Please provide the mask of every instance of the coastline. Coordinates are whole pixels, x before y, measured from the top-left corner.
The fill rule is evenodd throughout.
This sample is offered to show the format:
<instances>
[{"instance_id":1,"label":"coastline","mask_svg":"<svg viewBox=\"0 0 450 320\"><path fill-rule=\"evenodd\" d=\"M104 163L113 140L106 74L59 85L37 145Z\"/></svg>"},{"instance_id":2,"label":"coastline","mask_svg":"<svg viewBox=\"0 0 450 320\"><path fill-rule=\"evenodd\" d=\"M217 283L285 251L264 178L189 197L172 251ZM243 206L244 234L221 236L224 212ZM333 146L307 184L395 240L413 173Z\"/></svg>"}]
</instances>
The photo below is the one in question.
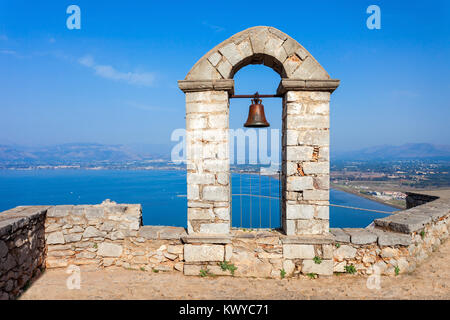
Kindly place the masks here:
<instances>
[{"instance_id":1,"label":"coastline","mask_svg":"<svg viewBox=\"0 0 450 320\"><path fill-rule=\"evenodd\" d=\"M396 208L401 210L405 210L407 208L405 207L387 202L375 197L369 196L356 191L351 188L345 187L331 183L330 188L348 193L376 202Z\"/></svg>"}]
</instances>

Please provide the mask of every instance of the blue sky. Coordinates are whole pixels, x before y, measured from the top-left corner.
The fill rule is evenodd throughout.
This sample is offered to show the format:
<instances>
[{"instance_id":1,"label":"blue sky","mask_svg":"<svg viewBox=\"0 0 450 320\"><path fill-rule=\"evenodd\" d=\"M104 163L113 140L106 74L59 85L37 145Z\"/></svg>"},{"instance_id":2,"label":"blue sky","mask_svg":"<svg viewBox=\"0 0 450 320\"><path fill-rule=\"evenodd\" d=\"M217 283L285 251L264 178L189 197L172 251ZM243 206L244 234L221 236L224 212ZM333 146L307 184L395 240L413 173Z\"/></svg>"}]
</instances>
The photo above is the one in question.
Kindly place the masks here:
<instances>
[{"instance_id":1,"label":"blue sky","mask_svg":"<svg viewBox=\"0 0 450 320\"><path fill-rule=\"evenodd\" d=\"M183 79L194 63L213 47L241 30L258 25L274 26L297 40L317 59L333 78L341 79L341 84L331 98L331 150L342 151L376 145L421 142L449 144L450 130L450 61L450 3L445 1L297 1L286 3L267 1L250 2L244 1L60 1L0 1L0 144L41 145L75 142L94 142L112 144L169 144L172 130L184 127L184 94L177 88L177 80ZM265 66L247 66L235 75L236 93L274 93L280 80L278 74ZM249 101L231 100L231 128L239 128L245 123ZM281 128L281 100L267 99L264 103L268 120L274 128ZM76 3L81 9L81 30L69 30L66 26L66 7ZM381 8L381 30L369 30L366 26L366 8L373 3Z\"/></svg>"}]
</instances>

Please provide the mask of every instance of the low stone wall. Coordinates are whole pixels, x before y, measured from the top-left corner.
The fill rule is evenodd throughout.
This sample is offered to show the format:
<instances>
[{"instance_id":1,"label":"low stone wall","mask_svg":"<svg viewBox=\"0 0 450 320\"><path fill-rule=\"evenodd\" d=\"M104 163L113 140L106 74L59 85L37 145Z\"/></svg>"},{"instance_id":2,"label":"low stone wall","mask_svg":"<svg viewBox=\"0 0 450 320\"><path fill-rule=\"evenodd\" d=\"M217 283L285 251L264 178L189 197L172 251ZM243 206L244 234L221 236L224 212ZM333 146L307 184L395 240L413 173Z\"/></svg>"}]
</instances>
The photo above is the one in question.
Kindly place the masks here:
<instances>
[{"instance_id":1,"label":"low stone wall","mask_svg":"<svg viewBox=\"0 0 450 320\"><path fill-rule=\"evenodd\" d=\"M185 228L150 226L142 226L142 210L139 204L118 204L107 200L100 205L55 206L48 209L45 225L46 242L48 250L46 262L47 268L64 267L71 265L92 265L98 267L105 267L116 266L139 270L168 271L177 270L182 271L183 249L181 237L186 235Z\"/></svg>"},{"instance_id":2,"label":"low stone wall","mask_svg":"<svg viewBox=\"0 0 450 320\"><path fill-rule=\"evenodd\" d=\"M326 275L331 275L333 264L332 260L333 244L333 238L313 235L309 236L287 236L276 230L264 231L251 231L233 230L230 238L216 237L187 237L182 240L186 243L184 249L184 257L185 261L184 270L184 275L198 275L202 273L218 275L232 275L244 277L266 277L277 278L312 273ZM236 268L233 272L224 264L225 261L230 265Z\"/></svg>"},{"instance_id":3,"label":"low stone wall","mask_svg":"<svg viewBox=\"0 0 450 320\"><path fill-rule=\"evenodd\" d=\"M34 279L40 275L44 266L45 256L44 225L46 211L48 207L16 207L16 208L0 213L0 300L14 299L22 293L30 284Z\"/></svg>"},{"instance_id":4,"label":"low stone wall","mask_svg":"<svg viewBox=\"0 0 450 320\"><path fill-rule=\"evenodd\" d=\"M418 263L422 261L444 241L449 235L450 202L446 195L440 198L435 195L422 195L418 197L414 194L415 199L421 199L416 203L412 198L408 202L422 205L377 220L366 229L347 228L329 229L335 238L336 243L333 257L334 261L334 272L347 272L352 269L359 274L370 274L377 272L387 275L391 275L413 271ZM432 202L422 204L425 199Z\"/></svg>"}]
</instances>

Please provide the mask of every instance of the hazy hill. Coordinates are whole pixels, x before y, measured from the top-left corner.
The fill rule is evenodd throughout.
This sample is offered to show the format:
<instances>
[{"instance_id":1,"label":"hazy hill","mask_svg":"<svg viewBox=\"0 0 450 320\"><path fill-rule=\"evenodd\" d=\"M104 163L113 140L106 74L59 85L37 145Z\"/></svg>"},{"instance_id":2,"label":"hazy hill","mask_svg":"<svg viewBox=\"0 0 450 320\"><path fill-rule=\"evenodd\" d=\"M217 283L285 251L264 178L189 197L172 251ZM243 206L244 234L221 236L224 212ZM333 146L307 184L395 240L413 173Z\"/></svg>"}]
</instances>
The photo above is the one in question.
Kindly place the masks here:
<instances>
[{"instance_id":1,"label":"hazy hill","mask_svg":"<svg viewBox=\"0 0 450 320\"><path fill-rule=\"evenodd\" d=\"M58 162L66 163L73 162L81 162L102 161L107 160L115 162L137 160L142 160L145 156L133 151L131 148L121 145L108 145L89 143L73 143L43 147L30 147L10 146L0 145L0 162L21 162L40 163L42 164Z\"/></svg>"},{"instance_id":2,"label":"hazy hill","mask_svg":"<svg viewBox=\"0 0 450 320\"><path fill-rule=\"evenodd\" d=\"M385 145L364 148L356 151L344 152L337 152L331 157L337 160L364 160L368 161L375 160L408 160L419 159L450 160L450 146L446 145L437 145L426 143L410 143L397 146Z\"/></svg>"}]
</instances>

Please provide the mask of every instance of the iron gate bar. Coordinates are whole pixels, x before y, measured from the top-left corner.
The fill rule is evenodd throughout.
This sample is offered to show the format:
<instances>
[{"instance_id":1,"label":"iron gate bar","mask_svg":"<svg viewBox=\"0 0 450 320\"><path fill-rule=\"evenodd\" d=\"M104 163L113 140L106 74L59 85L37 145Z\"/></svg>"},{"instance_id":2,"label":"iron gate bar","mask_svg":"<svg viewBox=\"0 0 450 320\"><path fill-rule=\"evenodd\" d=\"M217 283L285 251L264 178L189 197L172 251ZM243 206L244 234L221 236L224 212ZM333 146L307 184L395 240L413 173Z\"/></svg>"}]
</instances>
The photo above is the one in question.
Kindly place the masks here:
<instances>
[{"instance_id":1,"label":"iron gate bar","mask_svg":"<svg viewBox=\"0 0 450 320\"><path fill-rule=\"evenodd\" d=\"M272 94L266 94L258 95L254 94L252 95L231 95L230 98L253 98L257 97L262 98L282 98L282 95Z\"/></svg>"},{"instance_id":2,"label":"iron gate bar","mask_svg":"<svg viewBox=\"0 0 450 320\"><path fill-rule=\"evenodd\" d=\"M259 210L260 224L259 228L261 228L261 197L259 199ZM257 171L259 172L259 195L261 196L261 171Z\"/></svg>"}]
</instances>

